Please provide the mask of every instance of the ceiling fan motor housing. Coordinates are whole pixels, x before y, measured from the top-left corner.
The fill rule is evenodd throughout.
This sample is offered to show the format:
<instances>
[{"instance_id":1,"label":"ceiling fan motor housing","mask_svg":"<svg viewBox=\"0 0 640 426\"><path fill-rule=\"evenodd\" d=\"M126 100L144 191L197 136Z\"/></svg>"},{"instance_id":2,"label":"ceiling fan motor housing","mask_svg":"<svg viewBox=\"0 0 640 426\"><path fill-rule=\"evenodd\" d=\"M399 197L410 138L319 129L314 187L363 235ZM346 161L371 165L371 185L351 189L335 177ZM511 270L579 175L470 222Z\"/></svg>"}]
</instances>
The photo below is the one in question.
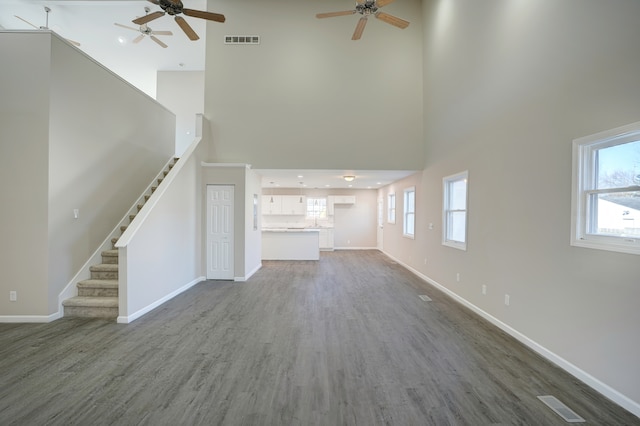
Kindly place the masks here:
<instances>
[{"instance_id":1,"label":"ceiling fan motor housing","mask_svg":"<svg viewBox=\"0 0 640 426\"><path fill-rule=\"evenodd\" d=\"M159 0L159 5L164 11L170 15L177 15L183 13L183 3L179 0Z\"/></svg>"},{"instance_id":2,"label":"ceiling fan motor housing","mask_svg":"<svg viewBox=\"0 0 640 426\"><path fill-rule=\"evenodd\" d=\"M375 14L378 10L378 7L375 0L368 0L362 3L356 3L356 4L355 8L357 12L363 15L371 15Z\"/></svg>"}]
</instances>

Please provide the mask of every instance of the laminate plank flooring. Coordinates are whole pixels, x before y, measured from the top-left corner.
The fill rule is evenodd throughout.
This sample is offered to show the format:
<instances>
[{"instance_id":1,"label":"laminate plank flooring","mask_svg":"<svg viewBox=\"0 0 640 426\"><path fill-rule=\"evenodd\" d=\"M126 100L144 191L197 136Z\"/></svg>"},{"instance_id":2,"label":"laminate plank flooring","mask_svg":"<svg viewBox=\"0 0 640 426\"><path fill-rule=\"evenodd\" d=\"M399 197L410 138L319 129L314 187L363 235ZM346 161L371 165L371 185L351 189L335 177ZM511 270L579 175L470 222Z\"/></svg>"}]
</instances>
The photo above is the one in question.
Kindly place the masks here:
<instances>
[{"instance_id":1,"label":"laminate plank flooring","mask_svg":"<svg viewBox=\"0 0 640 426\"><path fill-rule=\"evenodd\" d=\"M247 282L204 281L127 326L103 320L65 318L49 324L0 324L0 425L561 425L567 423L537 399L538 395L554 395L593 425L640 425L640 419L625 411L407 271L377 251L338 251L323 253L319 261L265 261L262 268ZM419 294L429 294L431 302L420 301Z\"/></svg>"}]
</instances>

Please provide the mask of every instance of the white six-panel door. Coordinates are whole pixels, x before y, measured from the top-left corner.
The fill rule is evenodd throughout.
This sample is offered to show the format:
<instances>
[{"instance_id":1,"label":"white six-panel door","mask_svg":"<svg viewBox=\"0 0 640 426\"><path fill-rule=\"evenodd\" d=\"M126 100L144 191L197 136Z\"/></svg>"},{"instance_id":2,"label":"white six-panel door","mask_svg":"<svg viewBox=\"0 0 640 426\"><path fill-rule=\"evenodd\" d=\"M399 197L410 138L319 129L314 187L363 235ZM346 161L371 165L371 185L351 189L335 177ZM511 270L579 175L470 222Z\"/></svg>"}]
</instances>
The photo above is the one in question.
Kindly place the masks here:
<instances>
[{"instance_id":1,"label":"white six-panel door","mask_svg":"<svg viewBox=\"0 0 640 426\"><path fill-rule=\"evenodd\" d=\"M230 280L234 278L234 235L233 231L234 227L233 221L234 217L234 186L220 185L207 185L207 279L226 280Z\"/></svg>"}]
</instances>

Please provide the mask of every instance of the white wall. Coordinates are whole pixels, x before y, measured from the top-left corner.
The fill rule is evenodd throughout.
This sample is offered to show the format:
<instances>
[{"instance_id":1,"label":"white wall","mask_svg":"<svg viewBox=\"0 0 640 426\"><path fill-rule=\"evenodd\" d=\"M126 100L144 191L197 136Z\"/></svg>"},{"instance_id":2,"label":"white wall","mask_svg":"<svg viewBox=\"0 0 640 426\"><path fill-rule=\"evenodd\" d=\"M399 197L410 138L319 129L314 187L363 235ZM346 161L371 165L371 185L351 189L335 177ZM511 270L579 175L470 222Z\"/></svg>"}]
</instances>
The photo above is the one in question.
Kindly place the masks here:
<instances>
[{"instance_id":1,"label":"white wall","mask_svg":"<svg viewBox=\"0 0 640 426\"><path fill-rule=\"evenodd\" d=\"M107 236L172 155L174 150L175 116L152 99L106 69L56 35L46 31L0 33L4 75L1 117L12 120L2 131L3 138L10 137L6 147L3 139L3 151L18 141L22 146L14 152L6 151L14 166L5 169L16 201L27 196L39 199L20 204L3 225L14 229L8 231L7 247L17 247L15 256L5 270L13 279L7 285L18 286L19 300L4 307L5 298L0 298L1 311L20 316L37 316L36 320L46 320L58 313L58 295ZM79 219L73 217L73 209L80 209ZM32 178L19 180L28 170Z\"/></svg>"},{"instance_id":2,"label":"white wall","mask_svg":"<svg viewBox=\"0 0 640 426\"><path fill-rule=\"evenodd\" d=\"M200 188L202 181L201 161L205 158L207 143L200 143L190 156L182 159L163 183L147 202L139 214L141 221L129 228L118 242L120 270L120 314L117 321L125 323L132 321L157 306L204 279L203 268L200 254L203 243L202 213L203 205Z\"/></svg>"},{"instance_id":3,"label":"white wall","mask_svg":"<svg viewBox=\"0 0 640 426\"><path fill-rule=\"evenodd\" d=\"M358 16L346 16L321 20L314 17L319 12L334 11L352 7L353 3L335 0L321 2L276 0L266 2L259 0L217 0L209 2L209 9L223 11L228 18L224 25L210 25L207 29L207 53L205 95L205 114L210 122L213 139L212 161L250 163L255 168L380 169L419 169L423 166L422 123L421 25L419 0L402 0L386 6L385 11L411 21L410 27L402 30L375 19L371 19L361 40L351 41ZM261 45L224 45L222 37L227 34L261 35Z\"/></svg>"},{"instance_id":4,"label":"white wall","mask_svg":"<svg viewBox=\"0 0 640 426\"><path fill-rule=\"evenodd\" d=\"M242 278L247 279L261 267L261 249L262 243L261 220L260 208L261 198L261 180L259 175L251 169L247 169L245 183L245 205L244 218L245 228L244 251L245 264ZM254 230L254 195L257 196L257 226Z\"/></svg>"},{"instance_id":5,"label":"white wall","mask_svg":"<svg viewBox=\"0 0 640 426\"><path fill-rule=\"evenodd\" d=\"M196 133L196 114L204 113L204 71L157 71L157 82L156 99L176 115L175 156L180 157L193 141Z\"/></svg>"},{"instance_id":6,"label":"white wall","mask_svg":"<svg viewBox=\"0 0 640 426\"><path fill-rule=\"evenodd\" d=\"M3 277L0 281L0 317L18 315L39 316L48 314L47 290L48 258L47 236L48 190L49 67L51 52L49 38L33 34L13 34L0 32L0 52L2 59L2 77L0 83L0 195L2 206L0 210L0 233L3 239L3 254L0 258L0 269ZM9 302L9 291L17 291L18 297L17 302ZM32 55L24 55L26 50Z\"/></svg>"},{"instance_id":7,"label":"white wall","mask_svg":"<svg viewBox=\"0 0 640 426\"><path fill-rule=\"evenodd\" d=\"M570 246L571 142L576 138L637 121L640 114L640 57L638 53L640 2L583 0L520 2L457 0L424 0L424 49L426 169L420 174L394 184L395 189L416 184L417 219L415 240L403 240L401 222L394 227L385 226L384 250L548 352L566 368L640 416L640 371L637 367L637 355L640 351L640 310L636 307L640 296L640 262L637 256ZM469 204L468 251L441 246L442 218L442 177L469 170ZM510 294L510 307L504 304L504 294ZM398 219L402 213L401 197L398 197ZM487 296L481 294L481 285L488 285ZM434 223L436 229L428 231L428 223Z\"/></svg>"}]
</instances>

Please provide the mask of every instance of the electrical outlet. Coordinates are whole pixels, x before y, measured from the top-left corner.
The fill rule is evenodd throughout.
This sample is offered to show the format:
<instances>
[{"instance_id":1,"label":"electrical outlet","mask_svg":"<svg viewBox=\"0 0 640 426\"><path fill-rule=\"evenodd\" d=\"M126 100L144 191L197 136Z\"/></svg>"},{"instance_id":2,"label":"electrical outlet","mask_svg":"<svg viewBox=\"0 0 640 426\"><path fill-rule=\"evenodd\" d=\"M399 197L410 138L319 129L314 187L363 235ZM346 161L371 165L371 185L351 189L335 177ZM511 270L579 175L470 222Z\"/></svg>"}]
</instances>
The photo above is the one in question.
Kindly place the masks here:
<instances>
[{"instance_id":1,"label":"electrical outlet","mask_svg":"<svg viewBox=\"0 0 640 426\"><path fill-rule=\"evenodd\" d=\"M433 230L434 229L434 225L433 223L429 223L428 228L429 230Z\"/></svg>"},{"instance_id":2,"label":"electrical outlet","mask_svg":"<svg viewBox=\"0 0 640 426\"><path fill-rule=\"evenodd\" d=\"M73 209L73 214L75 219L78 219L79 215L79 209Z\"/></svg>"},{"instance_id":3,"label":"electrical outlet","mask_svg":"<svg viewBox=\"0 0 640 426\"><path fill-rule=\"evenodd\" d=\"M17 301L17 291L10 291L9 294L9 300L14 302Z\"/></svg>"},{"instance_id":4,"label":"electrical outlet","mask_svg":"<svg viewBox=\"0 0 640 426\"><path fill-rule=\"evenodd\" d=\"M460 273L457 273L456 276L456 281L459 282L460 282Z\"/></svg>"},{"instance_id":5,"label":"electrical outlet","mask_svg":"<svg viewBox=\"0 0 640 426\"><path fill-rule=\"evenodd\" d=\"M507 306L511 305L510 304L510 296L507 294L505 294L504 300L504 304Z\"/></svg>"},{"instance_id":6,"label":"electrical outlet","mask_svg":"<svg viewBox=\"0 0 640 426\"><path fill-rule=\"evenodd\" d=\"M427 263L427 259L425 256L424 261L425 266Z\"/></svg>"},{"instance_id":7,"label":"electrical outlet","mask_svg":"<svg viewBox=\"0 0 640 426\"><path fill-rule=\"evenodd\" d=\"M482 294L485 295L486 295L487 291L487 287L486 285L482 285Z\"/></svg>"}]
</instances>

